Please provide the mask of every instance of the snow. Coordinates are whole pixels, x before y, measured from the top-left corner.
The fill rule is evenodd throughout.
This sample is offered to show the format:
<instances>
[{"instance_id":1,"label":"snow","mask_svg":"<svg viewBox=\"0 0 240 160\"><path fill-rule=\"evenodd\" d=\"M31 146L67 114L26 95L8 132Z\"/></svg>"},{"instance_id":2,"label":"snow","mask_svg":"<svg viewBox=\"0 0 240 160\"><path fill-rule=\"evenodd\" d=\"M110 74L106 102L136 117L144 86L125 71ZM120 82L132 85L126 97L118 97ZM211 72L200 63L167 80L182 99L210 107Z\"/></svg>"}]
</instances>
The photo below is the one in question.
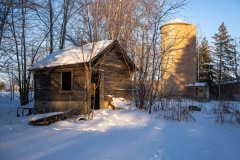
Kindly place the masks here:
<instances>
[{"instance_id":1,"label":"snow","mask_svg":"<svg viewBox=\"0 0 240 160\"><path fill-rule=\"evenodd\" d=\"M84 121L78 121L79 117L77 117L54 123L48 126L36 126L28 125L28 121L36 115L21 117L16 117L16 110L19 105L18 100L10 101L8 93L0 93L0 159L5 160L9 159L14 160L52 160L56 159L63 160L68 159L75 160L79 159L98 160L120 160L124 159L139 160L201 160L206 159L236 160L240 159L240 129L238 125L234 124L226 124L220 125L215 123L215 116L207 109L217 102L207 102L203 104L206 108L199 112L193 112L196 121L181 122L165 120L158 117L157 113L150 115L147 112L139 110L128 110L124 109L118 110L94 110L94 120Z\"/></svg>"},{"instance_id":2,"label":"snow","mask_svg":"<svg viewBox=\"0 0 240 160\"><path fill-rule=\"evenodd\" d=\"M64 113L65 112L53 112L49 113L41 114L36 116L30 117L32 118L28 121L35 121L43 118L52 116L57 115Z\"/></svg>"},{"instance_id":3,"label":"snow","mask_svg":"<svg viewBox=\"0 0 240 160\"><path fill-rule=\"evenodd\" d=\"M133 110L134 110L137 108L135 107L128 101L123 98L118 98L112 97L113 102L112 103L114 106L120 109ZM108 96L110 96L109 94Z\"/></svg>"},{"instance_id":4,"label":"snow","mask_svg":"<svg viewBox=\"0 0 240 160\"><path fill-rule=\"evenodd\" d=\"M166 23L165 25L168 24L173 24L180 23L189 24L189 23L178 18L174 18L173 20Z\"/></svg>"},{"instance_id":5,"label":"snow","mask_svg":"<svg viewBox=\"0 0 240 160\"><path fill-rule=\"evenodd\" d=\"M106 41L101 41L94 43L90 43L85 45L81 47L75 47L68 49L64 49L56 51L52 53L34 65L28 70L32 70L39 69L49 67L54 67L64 65L75 64L80 63L87 62L94 57L108 46L114 41L111 40L104 40Z\"/></svg>"},{"instance_id":6,"label":"snow","mask_svg":"<svg viewBox=\"0 0 240 160\"><path fill-rule=\"evenodd\" d=\"M188 87L193 86L202 87L208 84L205 82L197 82L195 83L186 85L184 85Z\"/></svg>"}]
</instances>

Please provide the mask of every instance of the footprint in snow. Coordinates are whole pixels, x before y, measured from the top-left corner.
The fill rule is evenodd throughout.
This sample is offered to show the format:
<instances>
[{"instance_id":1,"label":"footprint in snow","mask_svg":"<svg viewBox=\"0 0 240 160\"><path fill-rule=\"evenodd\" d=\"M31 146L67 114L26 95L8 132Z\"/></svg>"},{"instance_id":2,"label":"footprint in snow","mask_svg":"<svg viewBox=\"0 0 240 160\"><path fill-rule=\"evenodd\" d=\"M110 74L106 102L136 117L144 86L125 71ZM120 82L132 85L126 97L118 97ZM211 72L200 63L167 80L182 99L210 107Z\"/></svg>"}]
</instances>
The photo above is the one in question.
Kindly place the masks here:
<instances>
[{"instance_id":1,"label":"footprint in snow","mask_svg":"<svg viewBox=\"0 0 240 160\"><path fill-rule=\"evenodd\" d=\"M126 123L127 121L127 123L132 125L136 125L136 124L129 121L130 120L125 120Z\"/></svg>"},{"instance_id":2,"label":"footprint in snow","mask_svg":"<svg viewBox=\"0 0 240 160\"><path fill-rule=\"evenodd\" d=\"M104 124L101 123L96 126L100 127Z\"/></svg>"},{"instance_id":3,"label":"footprint in snow","mask_svg":"<svg viewBox=\"0 0 240 160\"><path fill-rule=\"evenodd\" d=\"M162 159L163 151L164 151L163 148L159 148L153 155L150 159L151 160L161 160Z\"/></svg>"},{"instance_id":4,"label":"footprint in snow","mask_svg":"<svg viewBox=\"0 0 240 160\"><path fill-rule=\"evenodd\" d=\"M105 115L109 115L106 111L102 111L102 114Z\"/></svg>"},{"instance_id":5,"label":"footprint in snow","mask_svg":"<svg viewBox=\"0 0 240 160\"><path fill-rule=\"evenodd\" d=\"M107 121L111 123L112 121L112 120L105 117L102 118L106 121Z\"/></svg>"},{"instance_id":6,"label":"footprint in snow","mask_svg":"<svg viewBox=\"0 0 240 160\"><path fill-rule=\"evenodd\" d=\"M190 132L196 132L198 130L193 129L191 130L187 130Z\"/></svg>"},{"instance_id":7,"label":"footprint in snow","mask_svg":"<svg viewBox=\"0 0 240 160\"><path fill-rule=\"evenodd\" d=\"M156 127L154 127L154 129L159 130L162 128Z\"/></svg>"},{"instance_id":8,"label":"footprint in snow","mask_svg":"<svg viewBox=\"0 0 240 160\"><path fill-rule=\"evenodd\" d=\"M116 115L114 115L115 119L119 120L120 118Z\"/></svg>"},{"instance_id":9,"label":"footprint in snow","mask_svg":"<svg viewBox=\"0 0 240 160\"><path fill-rule=\"evenodd\" d=\"M62 129L57 128L53 128L53 130L54 130L58 131Z\"/></svg>"}]
</instances>

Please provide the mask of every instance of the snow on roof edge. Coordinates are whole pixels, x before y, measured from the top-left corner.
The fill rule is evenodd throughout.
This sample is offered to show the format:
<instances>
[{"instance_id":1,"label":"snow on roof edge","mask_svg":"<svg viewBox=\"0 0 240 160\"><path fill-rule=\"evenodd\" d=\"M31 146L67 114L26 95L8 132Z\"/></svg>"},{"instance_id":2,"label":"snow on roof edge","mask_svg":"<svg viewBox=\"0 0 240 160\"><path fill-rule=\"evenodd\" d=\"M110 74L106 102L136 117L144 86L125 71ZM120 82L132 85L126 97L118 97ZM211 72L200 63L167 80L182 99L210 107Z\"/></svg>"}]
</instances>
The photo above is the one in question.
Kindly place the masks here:
<instances>
[{"instance_id":1,"label":"snow on roof edge","mask_svg":"<svg viewBox=\"0 0 240 160\"><path fill-rule=\"evenodd\" d=\"M115 41L113 40L103 40L105 41L101 41L94 43L90 43L85 45L81 47L77 47L67 48L60 50L56 51L52 53L35 64L29 68L30 71L33 70L41 69L46 68L61 66L86 62L93 58Z\"/></svg>"},{"instance_id":2,"label":"snow on roof edge","mask_svg":"<svg viewBox=\"0 0 240 160\"><path fill-rule=\"evenodd\" d=\"M162 28L164 26L174 24L191 24L178 18L174 18L174 19L168 22L167 22L160 27Z\"/></svg>"},{"instance_id":3,"label":"snow on roof edge","mask_svg":"<svg viewBox=\"0 0 240 160\"><path fill-rule=\"evenodd\" d=\"M196 83L184 85L187 87L195 86L198 87L204 86L208 83L204 82L196 82Z\"/></svg>"},{"instance_id":4,"label":"snow on roof edge","mask_svg":"<svg viewBox=\"0 0 240 160\"><path fill-rule=\"evenodd\" d=\"M166 23L166 24L177 23L182 23L191 24L178 18L174 18L173 20Z\"/></svg>"}]
</instances>

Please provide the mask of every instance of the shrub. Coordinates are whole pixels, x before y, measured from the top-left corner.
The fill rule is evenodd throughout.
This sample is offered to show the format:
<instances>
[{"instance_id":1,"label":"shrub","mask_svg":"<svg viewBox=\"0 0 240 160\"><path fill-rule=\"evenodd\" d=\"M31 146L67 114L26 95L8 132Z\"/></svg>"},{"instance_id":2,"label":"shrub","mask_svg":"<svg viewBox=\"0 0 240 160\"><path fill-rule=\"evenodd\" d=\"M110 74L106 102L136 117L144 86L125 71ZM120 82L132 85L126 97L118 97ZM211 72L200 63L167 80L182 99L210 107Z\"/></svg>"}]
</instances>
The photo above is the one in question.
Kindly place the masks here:
<instances>
[{"instance_id":1,"label":"shrub","mask_svg":"<svg viewBox=\"0 0 240 160\"><path fill-rule=\"evenodd\" d=\"M212 111L215 115L216 113L216 123L222 123L220 124L227 123L236 123L240 124L240 111L236 103L227 101L219 101L212 107Z\"/></svg>"},{"instance_id":2,"label":"shrub","mask_svg":"<svg viewBox=\"0 0 240 160\"><path fill-rule=\"evenodd\" d=\"M158 105L154 108L154 110L159 112L159 116L166 119L170 120L185 121L191 120L195 121L195 119L192 114L192 111L190 111L188 106L190 101L183 99L177 98L175 99L162 99Z\"/></svg>"}]
</instances>

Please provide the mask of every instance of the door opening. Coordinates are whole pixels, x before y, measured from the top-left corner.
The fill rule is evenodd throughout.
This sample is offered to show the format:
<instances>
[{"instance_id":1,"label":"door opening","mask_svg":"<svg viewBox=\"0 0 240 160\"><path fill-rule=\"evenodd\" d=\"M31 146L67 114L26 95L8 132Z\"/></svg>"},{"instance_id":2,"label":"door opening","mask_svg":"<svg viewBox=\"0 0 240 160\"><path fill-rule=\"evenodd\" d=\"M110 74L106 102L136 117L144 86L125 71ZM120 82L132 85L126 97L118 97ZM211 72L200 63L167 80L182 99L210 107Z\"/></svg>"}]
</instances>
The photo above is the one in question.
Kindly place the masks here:
<instances>
[{"instance_id":1,"label":"door opening","mask_svg":"<svg viewBox=\"0 0 240 160\"><path fill-rule=\"evenodd\" d=\"M91 108L94 108L94 110L99 109L100 109L100 95L99 86L100 82L99 73L92 73L91 84Z\"/></svg>"}]
</instances>

